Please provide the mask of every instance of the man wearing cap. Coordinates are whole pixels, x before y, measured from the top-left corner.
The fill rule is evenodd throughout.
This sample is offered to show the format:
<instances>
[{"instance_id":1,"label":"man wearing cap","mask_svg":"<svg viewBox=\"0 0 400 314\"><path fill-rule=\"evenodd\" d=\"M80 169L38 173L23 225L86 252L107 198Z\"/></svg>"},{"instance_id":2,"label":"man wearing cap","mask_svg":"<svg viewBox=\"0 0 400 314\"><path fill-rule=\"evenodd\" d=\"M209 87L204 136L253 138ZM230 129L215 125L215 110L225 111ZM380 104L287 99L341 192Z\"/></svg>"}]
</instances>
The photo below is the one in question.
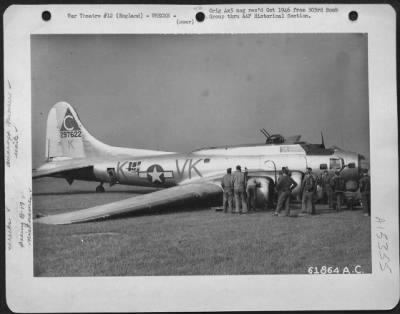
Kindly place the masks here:
<instances>
[{"instance_id":1,"label":"man wearing cap","mask_svg":"<svg viewBox=\"0 0 400 314\"><path fill-rule=\"evenodd\" d=\"M309 166L308 168L307 166L306 173L303 179L301 188L302 192L302 209L300 214L303 215L307 213L311 214L315 214L315 208L313 204L313 200L316 186L316 181L313 175L312 174L312 170Z\"/></svg>"},{"instance_id":2,"label":"man wearing cap","mask_svg":"<svg viewBox=\"0 0 400 314\"><path fill-rule=\"evenodd\" d=\"M233 184L231 172L231 168L227 168L227 175L226 173L222 179L221 184L221 185L223 189L223 204L224 212L225 214L229 208L229 212L232 212L233 192Z\"/></svg>"},{"instance_id":3,"label":"man wearing cap","mask_svg":"<svg viewBox=\"0 0 400 314\"><path fill-rule=\"evenodd\" d=\"M360 189L361 195L361 199L364 211L364 216L370 216L371 212L370 203L370 177L368 174L368 169L363 169L363 175L359 182Z\"/></svg>"},{"instance_id":4,"label":"man wearing cap","mask_svg":"<svg viewBox=\"0 0 400 314\"><path fill-rule=\"evenodd\" d=\"M233 213L247 213L246 188L245 174L241 171L241 167L238 165L236 168L236 170L233 175L233 184L235 200L235 205L236 209Z\"/></svg>"},{"instance_id":5,"label":"man wearing cap","mask_svg":"<svg viewBox=\"0 0 400 314\"><path fill-rule=\"evenodd\" d=\"M344 194L346 188L345 187L345 182L344 178L340 175L340 171L336 171L334 176L333 176L331 180L331 184L336 200L336 210L339 211L341 210L341 206L343 202Z\"/></svg>"},{"instance_id":6,"label":"man wearing cap","mask_svg":"<svg viewBox=\"0 0 400 314\"><path fill-rule=\"evenodd\" d=\"M290 200L291 192L297 185L297 183L289 176L289 172L287 168L283 168L285 169L282 169L282 177L281 175L276 186L277 191L279 196L278 195L278 200L276 209L274 213L275 216L278 216L284 204L285 204L286 216L290 216Z\"/></svg>"}]
</instances>

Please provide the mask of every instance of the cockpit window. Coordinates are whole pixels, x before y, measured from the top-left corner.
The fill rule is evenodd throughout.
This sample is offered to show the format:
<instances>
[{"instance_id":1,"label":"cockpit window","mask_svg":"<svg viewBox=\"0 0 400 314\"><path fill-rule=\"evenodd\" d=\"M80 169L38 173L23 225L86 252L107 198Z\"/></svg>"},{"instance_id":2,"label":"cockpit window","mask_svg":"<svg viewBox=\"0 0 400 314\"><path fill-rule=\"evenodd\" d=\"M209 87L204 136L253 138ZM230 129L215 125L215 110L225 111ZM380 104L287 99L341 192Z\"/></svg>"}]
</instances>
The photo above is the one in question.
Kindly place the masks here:
<instances>
[{"instance_id":1,"label":"cockpit window","mask_svg":"<svg viewBox=\"0 0 400 314\"><path fill-rule=\"evenodd\" d=\"M205 158L204 161L204 163L209 163L210 162L210 158Z\"/></svg>"}]
</instances>

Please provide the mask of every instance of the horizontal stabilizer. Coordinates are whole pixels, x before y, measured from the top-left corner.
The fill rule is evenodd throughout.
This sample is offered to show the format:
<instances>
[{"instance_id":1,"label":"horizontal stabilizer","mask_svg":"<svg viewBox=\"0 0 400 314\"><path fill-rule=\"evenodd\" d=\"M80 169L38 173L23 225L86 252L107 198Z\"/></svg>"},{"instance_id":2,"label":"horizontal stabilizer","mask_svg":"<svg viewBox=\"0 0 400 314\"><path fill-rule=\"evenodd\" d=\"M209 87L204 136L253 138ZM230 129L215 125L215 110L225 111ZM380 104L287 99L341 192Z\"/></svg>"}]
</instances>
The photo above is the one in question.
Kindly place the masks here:
<instances>
[{"instance_id":1,"label":"horizontal stabilizer","mask_svg":"<svg viewBox=\"0 0 400 314\"><path fill-rule=\"evenodd\" d=\"M131 158L136 158L144 156L155 156L171 154L173 152L110 146L98 140L87 131L80 119L75 109L69 104L65 102L59 102L50 109L47 120L46 139L46 162L37 169L33 171L33 178L37 178L54 175L64 171L77 170L91 166L96 162L101 162L113 160L119 160Z\"/></svg>"},{"instance_id":2,"label":"horizontal stabilizer","mask_svg":"<svg viewBox=\"0 0 400 314\"><path fill-rule=\"evenodd\" d=\"M81 160L75 159L77 160L73 160L55 161L46 163L37 169L34 169L32 173L32 178L34 179L49 176L53 176L61 173L66 171L77 170L81 170L85 168L93 167L93 163L86 160Z\"/></svg>"}]
</instances>

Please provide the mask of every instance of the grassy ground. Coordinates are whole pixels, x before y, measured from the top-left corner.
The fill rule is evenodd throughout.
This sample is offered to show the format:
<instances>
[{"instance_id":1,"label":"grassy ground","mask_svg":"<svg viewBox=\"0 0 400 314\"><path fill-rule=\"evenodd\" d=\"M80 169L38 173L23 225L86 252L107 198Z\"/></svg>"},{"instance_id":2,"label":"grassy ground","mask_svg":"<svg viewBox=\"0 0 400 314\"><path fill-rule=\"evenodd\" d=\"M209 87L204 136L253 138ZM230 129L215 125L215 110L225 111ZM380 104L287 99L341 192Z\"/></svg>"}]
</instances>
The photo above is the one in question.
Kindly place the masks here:
<instances>
[{"instance_id":1,"label":"grassy ground","mask_svg":"<svg viewBox=\"0 0 400 314\"><path fill-rule=\"evenodd\" d=\"M246 215L225 214L210 208L189 208L178 211L166 209L164 213L71 225L52 226L34 223L34 272L36 276L91 276L160 275L267 274L306 274L309 266L333 266L342 269L347 266L351 269L360 264L362 272L371 272L370 218L363 216L361 210L333 212L319 205L319 215L304 217L274 217L271 212L259 212ZM79 183L71 189L65 182L51 179L42 179L34 182L34 193L33 202L34 214L40 213L44 214L78 209L133 196L146 190L114 188L103 194L92 193L96 183ZM299 204L293 204L293 208L299 208Z\"/></svg>"}]
</instances>

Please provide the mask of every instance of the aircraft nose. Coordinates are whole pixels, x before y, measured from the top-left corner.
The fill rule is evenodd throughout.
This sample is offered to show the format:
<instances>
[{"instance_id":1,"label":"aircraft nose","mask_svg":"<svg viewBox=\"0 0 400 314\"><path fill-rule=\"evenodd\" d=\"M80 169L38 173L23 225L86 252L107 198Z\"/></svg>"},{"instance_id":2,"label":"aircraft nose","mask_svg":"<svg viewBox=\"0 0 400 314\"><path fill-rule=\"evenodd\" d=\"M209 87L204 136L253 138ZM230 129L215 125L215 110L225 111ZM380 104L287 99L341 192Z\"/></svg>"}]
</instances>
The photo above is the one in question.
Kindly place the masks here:
<instances>
[{"instance_id":1,"label":"aircraft nose","mask_svg":"<svg viewBox=\"0 0 400 314\"><path fill-rule=\"evenodd\" d=\"M365 168L367 167L366 163L366 159L364 155L360 154L358 154L358 166L361 170L361 168Z\"/></svg>"}]
</instances>

